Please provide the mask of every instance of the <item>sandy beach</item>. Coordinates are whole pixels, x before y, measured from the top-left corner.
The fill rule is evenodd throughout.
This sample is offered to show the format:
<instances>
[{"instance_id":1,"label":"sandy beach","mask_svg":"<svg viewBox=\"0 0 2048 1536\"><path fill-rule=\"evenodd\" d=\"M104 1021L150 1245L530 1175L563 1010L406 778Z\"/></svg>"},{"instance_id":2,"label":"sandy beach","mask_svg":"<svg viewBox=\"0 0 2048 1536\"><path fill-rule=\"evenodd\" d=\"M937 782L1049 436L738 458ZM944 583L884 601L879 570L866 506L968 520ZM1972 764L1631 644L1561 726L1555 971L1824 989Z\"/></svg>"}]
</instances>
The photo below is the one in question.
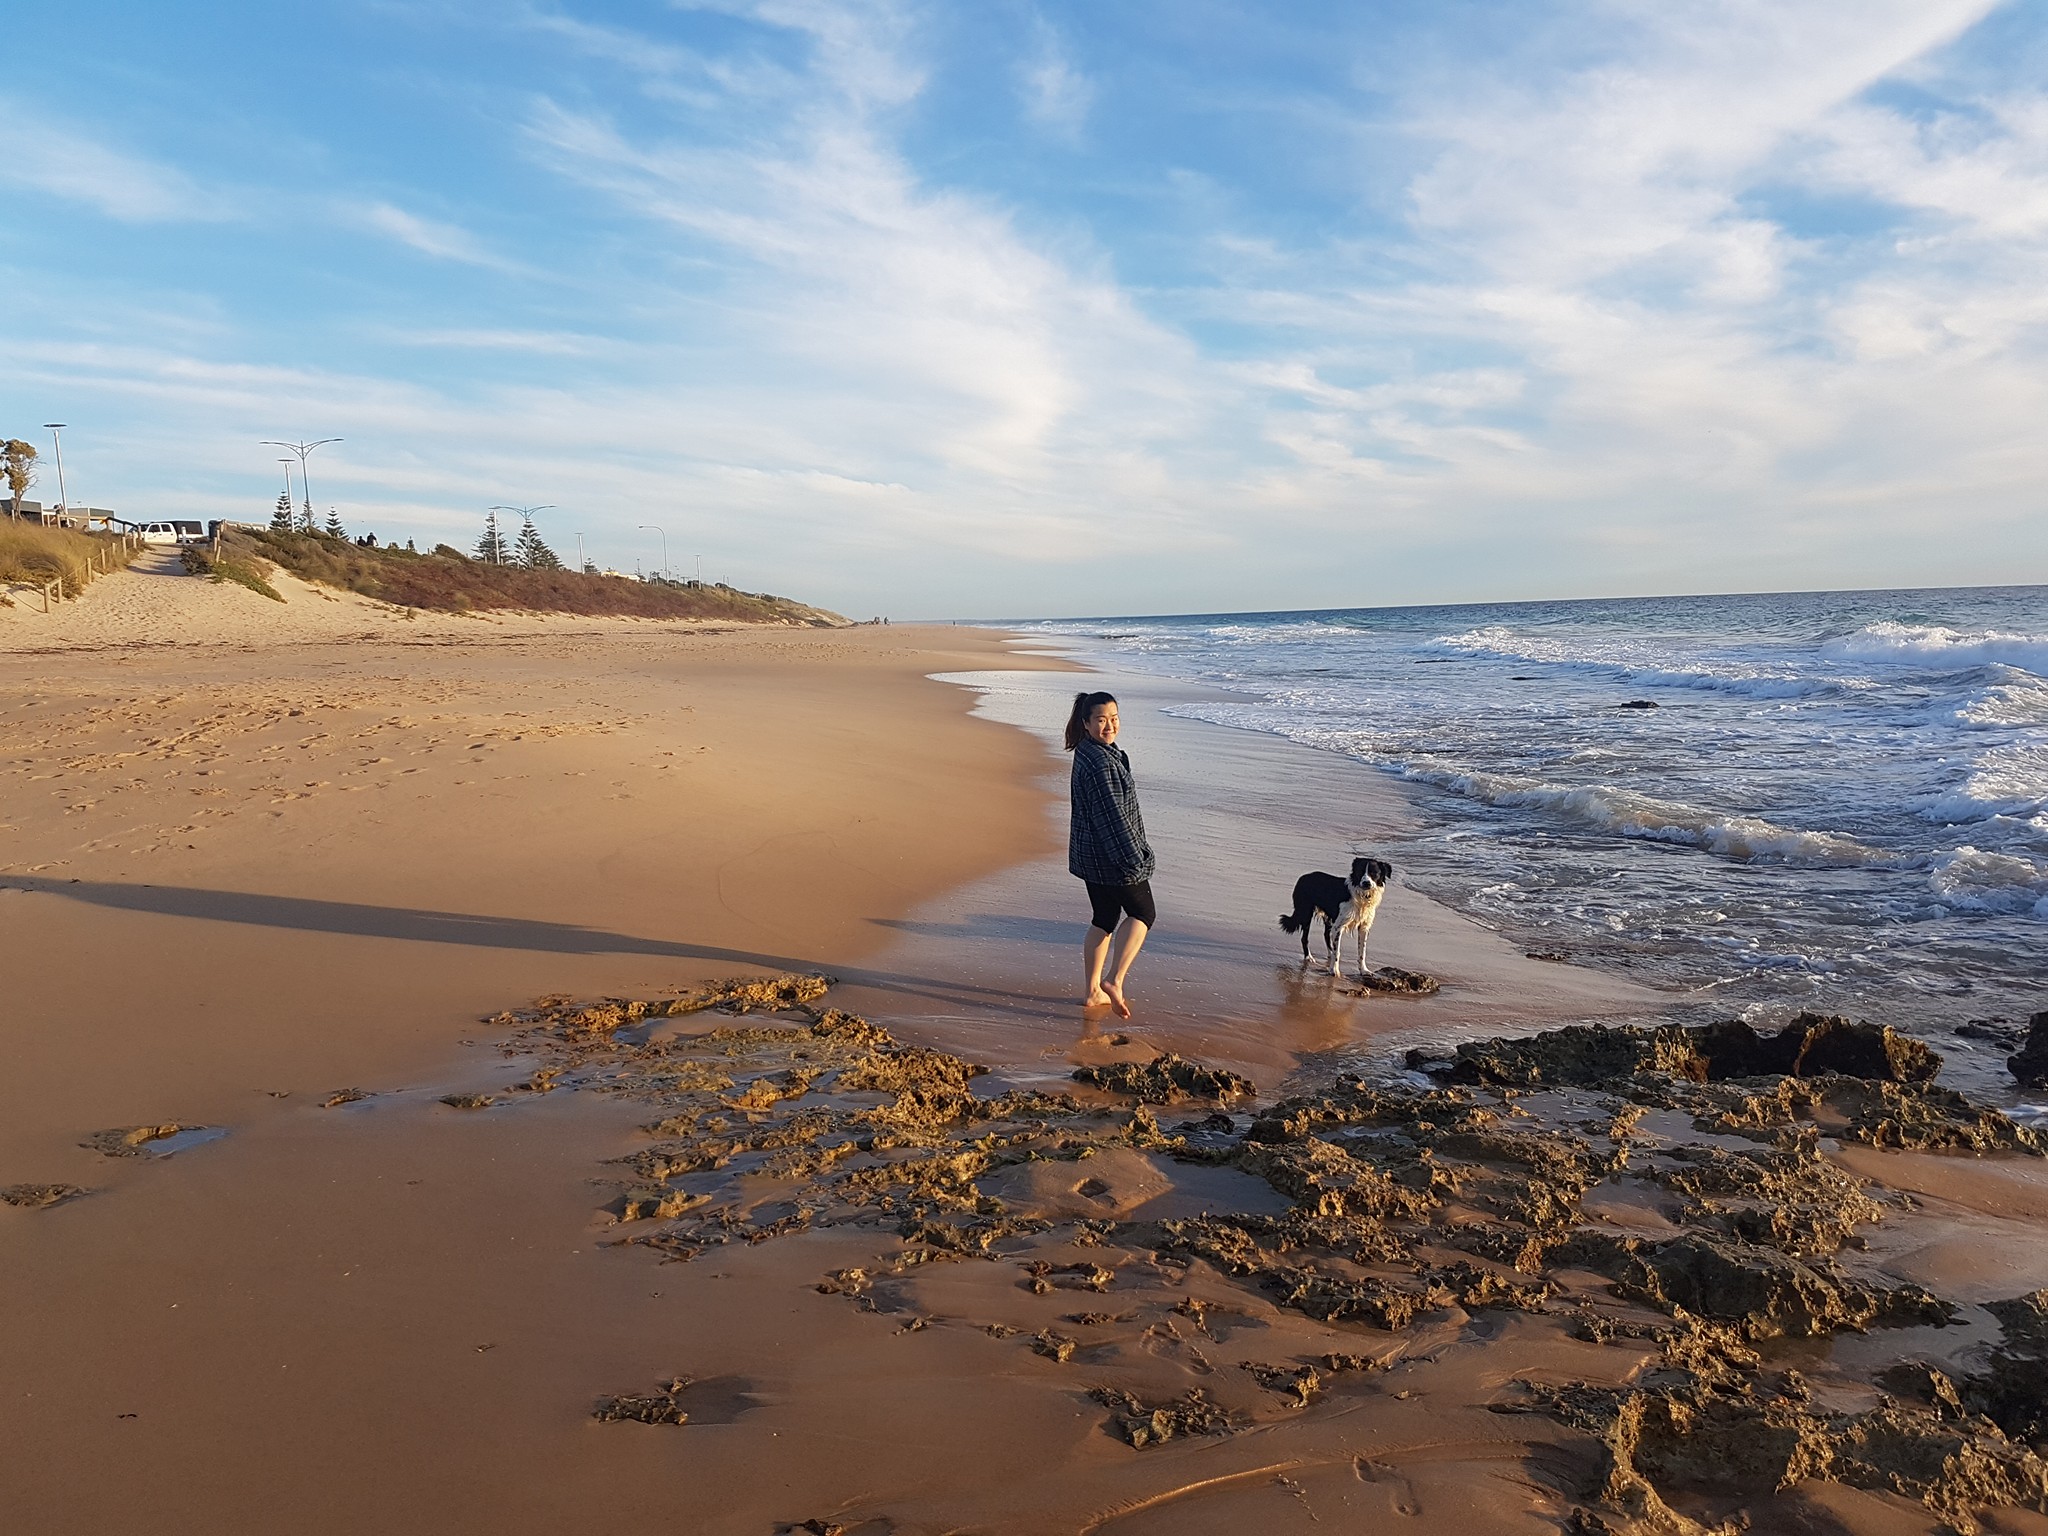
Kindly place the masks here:
<instances>
[{"instance_id":1,"label":"sandy beach","mask_svg":"<svg viewBox=\"0 0 2048 1536\"><path fill-rule=\"evenodd\" d=\"M1585 1253L1532 1269L1411 1239L1435 1278L1411 1327L1312 1314L1180 1227L1216 1212L1288 1220L1302 1187L1223 1143L1272 1101L1422 1048L1573 1023L1654 1024L1671 999L1617 976L1530 957L1497 933L1398 888L1373 936L1372 960L1439 978L1433 997L1365 996L1303 971L1272 919L1293 876L1401 826L1407 806L1380 777L1329 755L1164 715L1175 685L1117 678L1161 868L1162 921L1129 1025L1084 1015L1072 999L1084 905L1064 866L1063 662L993 631L895 626L818 631L547 618L421 618L292 583L285 605L158 568L108 579L56 614L0 613L0 921L9 942L0 1048L0 1183L83 1190L43 1208L0 1206L0 1505L22 1532L421 1531L988 1532L1590 1529L1603 1439L1539 1401L1544 1385L1614 1391L1654 1374L1671 1312L1617 1301ZM1870 1277L1923 1285L1961 1309L1946 1323L1783 1343L1832 1410L1871 1408L1854 1349L1981 1351L1998 1333L1982 1305L2048 1285L2048 1178L2031 1152L1965 1158L1844 1145L1827 1176L1915 1192L1914 1220L1871 1218ZM1915 1493L1819 1479L1751 1502L1766 1529L1897 1534L1956 1524ZM1075 1069L1143 1066L1168 1052L1246 1079L1241 1090L1156 1110ZM1457 1111L1543 1130L1618 1113L1600 1082L1517 1107L1495 1086ZM1584 1222L1610 1234L1676 1234L1679 1214L1627 1190L1583 1181ZM1456 1192L1500 1171L1410 1115L1399 1123ZM1706 1530L1735 1508L1663 1483L1643 1529ZM830 975L751 1014L722 980ZM1150 1445L1130 1424L1194 1401L1217 1421ZM1437 1192L1437 1237L1496 1219L1483 1199ZM1645 1149L1688 1135L1677 1109L1647 1111ZM970 1112L874 1129L947 1091ZM1999 1507L1985 1528L2040 1536L2048 1516ZM1336 1268L1369 1289L1381 1271L1361 1248ZM608 997L649 1005L596 1018L581 1006ZM819 1138L854 1116L869 1140Z\"/></svg>"}]
</instances>

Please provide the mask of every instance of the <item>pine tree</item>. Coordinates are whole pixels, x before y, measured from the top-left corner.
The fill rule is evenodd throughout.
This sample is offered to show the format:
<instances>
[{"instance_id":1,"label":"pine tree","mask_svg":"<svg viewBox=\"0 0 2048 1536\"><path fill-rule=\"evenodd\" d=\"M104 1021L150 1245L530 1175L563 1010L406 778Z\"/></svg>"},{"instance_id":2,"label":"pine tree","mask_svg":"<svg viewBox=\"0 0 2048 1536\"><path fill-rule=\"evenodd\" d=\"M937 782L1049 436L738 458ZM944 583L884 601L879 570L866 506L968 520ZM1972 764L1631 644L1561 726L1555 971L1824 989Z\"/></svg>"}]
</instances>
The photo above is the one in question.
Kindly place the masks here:
<instances>
[{"instance_id":1,"label":"pine tree","mask_svg":"<svg viewBox=\"0 0 2048 1536\"><path fill-rule=\"evenodd\" d=\"M475 558L483 562L493 564L504 564L507 552L506 545L493 509L487 513L484 533L477 546Z\"/></svg>"},{"instance_id":2,"label":"pine tree","mask_svg":"<svg viewBox=\"0 0 2048 1536\"><path fill-rule=\"evenodd\" d=\"M288 534L294 532L296 525L290 492L280 492L270 523L271 530L276 533Z\"/></svg>"},{"instance_id":3,"label":"pine tree","mask_svg":"<svg viewBox=\"0 0 2048 1536\"><path fill-rule=\"evenodd\" d=\"M301 504L298 531L305 534L312 534L317 532L317 527L309 499Z\"/></svg>"},{"instance_id":4,"label":"pine tree","mask_svg":"<svg viewBox=\"0 0 2048 1536\"><path fill-rule=\"evenodd\" d=\"M342 540L346 538L345 528L339 518L337 509L330 507L324 531L327 537L338 540Z\"/></svg>"},{"instance_id":5,"label":"pine tree","mask_svg":"<svg viewBox=\"0 0 2048 1536\"><path fill-rule=\"evenodd\" d=\"M516 540L514 556L516 563L532 569L555 570L562 568L562 562L540 537L530 515L525 517L522 528Z\"/></svg>"}]
</instances>

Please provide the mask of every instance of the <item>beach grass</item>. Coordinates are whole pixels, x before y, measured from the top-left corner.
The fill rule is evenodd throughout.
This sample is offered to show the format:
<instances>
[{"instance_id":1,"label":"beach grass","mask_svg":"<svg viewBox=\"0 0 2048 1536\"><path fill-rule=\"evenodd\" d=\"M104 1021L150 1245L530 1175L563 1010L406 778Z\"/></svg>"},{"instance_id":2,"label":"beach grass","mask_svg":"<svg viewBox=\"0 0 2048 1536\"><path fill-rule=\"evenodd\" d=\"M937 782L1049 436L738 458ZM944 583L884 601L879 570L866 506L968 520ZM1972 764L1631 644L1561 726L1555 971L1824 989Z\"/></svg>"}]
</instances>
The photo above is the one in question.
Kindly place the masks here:
<instances>
[{"instance_id":1,"label":"beach grass","mask_svg":"<svg viewBox=\"0 0 2048 1536\"><path fill-rule=\"evenodd\" d=\"M98 575L127 565L136 551L118 538L0 517L0 582L22 582L39 586L53 580L61 581L64 596L75 596Z\"/></svg>"},{"instance_id":2,"label":"beach grass","mask_svg":"<svg viewBox=\"0 0 2048 1536\"><path fill-rule=\"evenodd\" d=\"M270 562L256 557L235 555L224 552L216 557L210 545L187 545L180 548L181 559L188 573L209 576L215 583L232 582L277 602L285 602L284 598L266 578L276 567Z\"/></svg>"},{"instance_id":3,"label":"beach grass","mask_svg":"<svg viewBox=\"0 0 2048 1536\"><path fill-rule=\"evenodd\" d=\"M235 528L223 535L223 555L236 560L269 560L301 579L351 591L397 606L456 613L501 610L830 626L845 622L835 615L778 596L742 592L728 587L643 582L619 576L590 575L567 569L546 570L472 560L445 546L426 554L390 547L369 548L324 535Z\"/></svg>"}]
</instances>

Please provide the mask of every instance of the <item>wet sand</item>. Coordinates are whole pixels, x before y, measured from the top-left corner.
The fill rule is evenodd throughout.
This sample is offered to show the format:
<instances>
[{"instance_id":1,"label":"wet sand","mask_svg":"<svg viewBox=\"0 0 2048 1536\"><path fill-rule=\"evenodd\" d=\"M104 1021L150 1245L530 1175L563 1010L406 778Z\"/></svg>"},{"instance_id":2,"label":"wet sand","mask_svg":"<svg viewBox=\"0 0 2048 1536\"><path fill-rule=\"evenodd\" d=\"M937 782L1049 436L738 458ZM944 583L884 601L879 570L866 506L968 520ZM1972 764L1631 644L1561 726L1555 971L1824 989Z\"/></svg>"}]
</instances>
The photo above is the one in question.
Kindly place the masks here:
<instances>
[{"instance_id":1,"label":"wet sand","mask_svg":"<svg viewBox=\"0 0 2048 1536\"><path fill-rule=\"evenodd\" d=\"M509 625L489 638L7 657L0 919L11 941L0 1109L0 1183L68 1181L92 1192L41 1211L0 1207L0 1498L21 1530L304 1531L783 1531L809 1520L860 1531L1285 1530L1388 1524L1555 1532L1572 1514L1558 1488L1588 1442L1562 1425L1488 1411L1512 1378L1620 1382L1644 1361L1523 1312L1452 1314L1403 1335L1339 1324L1337 1334L1392 1361L1300 1412L1237 1366L1326 1353L1333 1330L1202 1269L1184 1274L1133 1248L1102 1295L1021 1284L1017 1262L928 1264L889 1282L876 1308L820 1280L902 1251L902 1240L860 1223L710 1247L678 1263L615 1222L624 1158L647 1147L648 1097L604 1084L521 1094L541 1056L487 1016L545 994L663 998L735 972L832 971L831 1003L990 1066L997 1087L1068 1090L1074 1066L1174 1051L1246 1072L1267 1095L1364 1051L1588 1018L1651 1019L1666 1000L1612 978L1527 959L1497 936L1397 888L1370 957L1443 977L1435 998L1356 997L1301 968L1272 920L1295 873L1330 866L1406 812L1390 786L1326 756L1157 715L1165 690L1124 688L1166 917L1139 970L1133 1025L1083 1017L1071 1002L1082 907L1064 864L1063 758L1004 719L1037 719L1069 684L1031 678L1001 639L965 631L689 634ZM1151 1220L1272 1203L1272 1189L1240 1171L1114 1148L1077 1163L1021 1164L989 1185L1017 1212ZM1134 1451L1087 1392L1110 1379L1159 1398L1200 1381L1242 1418L1241 1432ZM2006 1201L1955 1202L1953 1234L1990 1220L2009 1241L1986 1295L2047 1283L2030 1161ZM1919 1506L1831 1485L1795 1499L1801 1529L1932 1530ZM95 1131L172 1121L229 1132L170 1156L110 1157L78 1145ZM680 1377L688 1424L597 1423L592 1404ZM1035 1331L1111 1329L1075 1362L1026 1347ZM1084 1265L1100 1253L1053 1230L1033 1261ZM925 674L977 671L998 690L982 702ZM1921 1245L1915 1263L1953 1279L1968 1259ZM2005 1511L2001 1530L2048 1531L2039 1517ZM1065 1322L1092 1307L1125 1323Z\"/></svg>"}]
</instances>

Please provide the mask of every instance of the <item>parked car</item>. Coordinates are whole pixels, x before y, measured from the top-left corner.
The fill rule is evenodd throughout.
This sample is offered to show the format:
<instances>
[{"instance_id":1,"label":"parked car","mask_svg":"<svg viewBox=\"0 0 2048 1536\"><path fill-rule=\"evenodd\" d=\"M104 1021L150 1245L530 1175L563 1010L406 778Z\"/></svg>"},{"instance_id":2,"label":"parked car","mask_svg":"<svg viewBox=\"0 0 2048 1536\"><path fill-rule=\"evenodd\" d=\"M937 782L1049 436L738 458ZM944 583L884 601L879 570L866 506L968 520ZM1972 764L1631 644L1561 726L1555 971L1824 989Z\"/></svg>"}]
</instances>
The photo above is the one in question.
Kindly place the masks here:
<instances>
[{"instance_id":1,"label":"parked car","mask_svg":"<svg viewBox=\"0 0 2048 1536\"><path fill-rule=\"evenodd\" d=\"M131 530L140 535L147 544L170 544L203 543L206 539L203 524L197 520L166 520L132 524Z\"/></svg>"}]
</instances>

